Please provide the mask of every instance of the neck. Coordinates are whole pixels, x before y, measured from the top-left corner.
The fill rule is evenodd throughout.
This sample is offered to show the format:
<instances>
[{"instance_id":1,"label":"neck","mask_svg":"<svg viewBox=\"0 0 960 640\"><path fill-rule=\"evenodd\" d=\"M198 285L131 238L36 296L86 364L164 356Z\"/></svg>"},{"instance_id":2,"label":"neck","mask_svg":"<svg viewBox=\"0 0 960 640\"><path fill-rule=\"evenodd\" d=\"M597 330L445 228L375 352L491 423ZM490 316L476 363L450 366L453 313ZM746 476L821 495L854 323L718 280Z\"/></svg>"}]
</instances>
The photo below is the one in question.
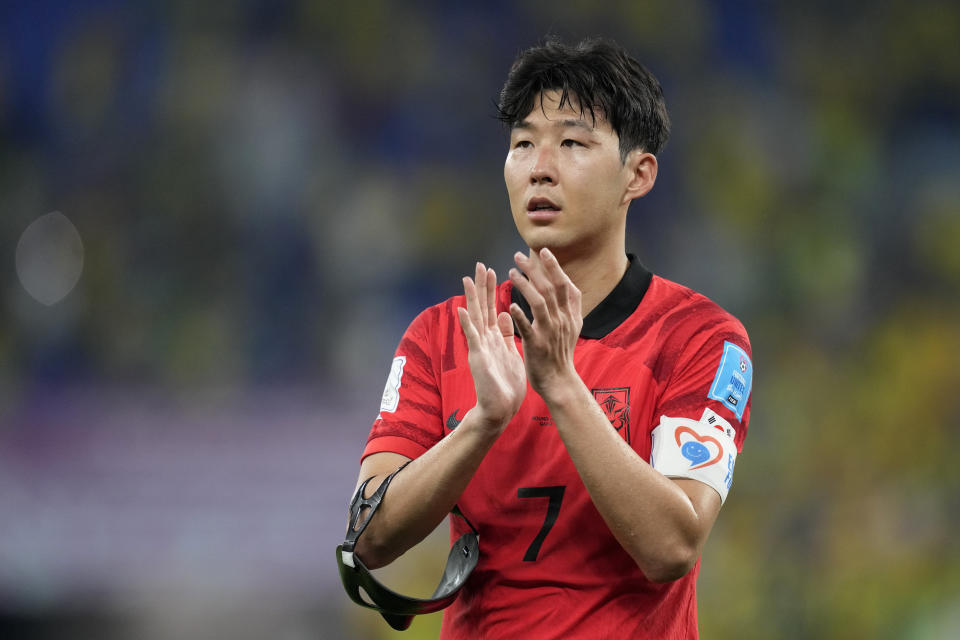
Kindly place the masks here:
<instances>
[{"instance_id":1,"label":"neck","mask_svg":"<svg viewBox=\"0 0 960 640\"><path fill-rule=\"evenodd\" d=\"M596 306L608 296L624 276L629 262L622 244L618 248L581 255L571 254L561 251L555 251L559 262L564 271L582 293L582 316L586 317Z\"/></svg>"}]
</instances>

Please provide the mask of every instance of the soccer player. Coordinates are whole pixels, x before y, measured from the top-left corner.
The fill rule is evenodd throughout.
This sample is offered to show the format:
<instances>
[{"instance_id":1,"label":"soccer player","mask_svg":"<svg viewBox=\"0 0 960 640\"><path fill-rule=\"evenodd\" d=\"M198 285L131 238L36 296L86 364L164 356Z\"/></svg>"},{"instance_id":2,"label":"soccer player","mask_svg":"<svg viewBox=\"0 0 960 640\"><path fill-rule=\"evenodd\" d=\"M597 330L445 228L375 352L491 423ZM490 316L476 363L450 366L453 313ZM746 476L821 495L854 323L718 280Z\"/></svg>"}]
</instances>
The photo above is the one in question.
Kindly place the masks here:
<instances>
[{"instance_id":1,"label":"soccer player","mask_svg":"<svg viewBox=\"0 0 960 640\"><path fill-rule=\"evenodd\" d=\"M496 273L479 262L472 276L463 278L464 294L424 310L410 325L399 345L361 463L360 481L371 478L366 495L407 460L355 550L368 567L384 566L425 537L456 505L480 532L480 560L457 600L443 613L442 638L685 639L697 637L695 586L701 550L728 492L749 419L752 376L751 349L743 325L706 297L651 273L624 246L628 206L655 186L659 154L670 132L660 83L618 44L593 39L572 47L553 40L519 54L502 89L498 111L511 132L504 173L514 223L530 251L517 254L507 280L498 285ZM469 530L461 518L450 518L453 539Z\"/></svg>"}]
</instances>

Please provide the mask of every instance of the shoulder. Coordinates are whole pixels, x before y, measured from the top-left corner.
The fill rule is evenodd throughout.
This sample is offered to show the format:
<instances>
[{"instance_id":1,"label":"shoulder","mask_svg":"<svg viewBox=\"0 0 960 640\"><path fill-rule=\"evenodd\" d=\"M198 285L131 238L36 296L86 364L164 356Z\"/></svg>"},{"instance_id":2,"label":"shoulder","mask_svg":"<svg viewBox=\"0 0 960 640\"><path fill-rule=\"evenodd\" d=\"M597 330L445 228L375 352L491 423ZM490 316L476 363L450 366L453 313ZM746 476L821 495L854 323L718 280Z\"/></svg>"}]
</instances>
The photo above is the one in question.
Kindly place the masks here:
<instances>
[{"instance_id":1,"label":"shoulder","mask_svg":"<svg viewBox=\"0 0 960 640\"><path fill-rule=\"evenodd\" d=\"M465 295L461 293L422 309L412 323L425 323L438 320L450 316L457 318L457 309L466 305ZM497 284L496 296L498 310L506 310L509 306L513 289L512 283L507 279Z\"/></svg>"},{"instance_id":2,"label":"shoulder","mask_svg":"<svg viewBox=\"0 0 960 640\"><path fill-rule=\"evenodd\" d=\"M411 322L408 331L415 330L419 332L432 333L433 330L447 322L451 319L457 320L457 308L465 305L465 298L463 294L451 297L422 309L414 318Z\"/></svg>"},{"instance_id":3,"label":"shoulder","mask_svg":"<svg viewBox=\"0 0 960 640\"><path fill-rule=\"evenodd\" d=\"M458 308L466 306L465 295L461 293L423 309L413 323L432 323L449 318L458 319ZM496 305L498 311L504 311L509 308L513 289L513 285L508 279L497 284L496 296L497 300Z\"/></svg>"},{"instance_id":4,"label":"shoulder","mask_svg":"<svg viewBox=\"0 0 960 640\"><path fill-rule=\"evenodd\" d=\"M404 333L397 350L397 355L421 361L425 367L437 358L457 324L458 325L456 310L457 306L456 298L451 298L442 302L434 304L423 309L412 319Z\"/></svg>"},{"instance_id":5,"label":"shoulder","mask_svg":"<svg viewBox=\"0 0 960 640\"><path fill-rule=\"evenodd\" d=\"M655 276L651 289L655 287L662 300L669 300L669 309L657 333L657 349L649 362L654 378L663 386L664 392L658 412L693 411L687 417L695 418L703 412L704 402L712 402L714 410L728 409L739 423L738 447L742 442L743 432L749 418L750 395L753 377L753 355L747 331L739 319L706 296L679 284Z\"/></svg>"},{"instance_id":6,"label":"shoulder","mask_svg":"<svg viewBox=\"0 0 960 640\"><path fill-rule=\"evenodd\" d=\"M464 295L460 294L425 308L413 319L402 338L397 355L410 355L429 364L438 372L454 369L466 354L466 341L459 323L458 309L466 304ZM509 308L512 285L508 281L498 285L497 298L497 309L503 311Z\"/></svg>"},{"instance_id":7,"label":"shoulder","mask_svg":"<svg viewBox=\"0 0 960 640\"><path fill-rule=\"evenodd\" d=\"M729 338L743 348L749 350L749 339L746 329L739 319L720 305L706 296L688 287L654 274L648 292L649 299L645 299L641 307L649 314L659 318L659 334L664 339L679 340L688 343L698 338L721 335Z\"/></svg>"}]
</instances>

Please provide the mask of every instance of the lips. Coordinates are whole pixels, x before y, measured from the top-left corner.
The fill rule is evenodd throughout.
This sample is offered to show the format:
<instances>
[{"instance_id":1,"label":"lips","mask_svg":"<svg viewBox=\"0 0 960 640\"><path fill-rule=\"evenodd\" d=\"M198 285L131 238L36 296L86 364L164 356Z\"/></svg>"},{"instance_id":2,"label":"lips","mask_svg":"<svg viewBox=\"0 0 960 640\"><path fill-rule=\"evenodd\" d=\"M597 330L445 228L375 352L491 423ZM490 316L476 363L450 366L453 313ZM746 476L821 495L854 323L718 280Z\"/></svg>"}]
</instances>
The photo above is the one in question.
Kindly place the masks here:
<instances>
[{"instance_id":1,"label":"lips","mask_svg":"<svg viewBox=\"0 0 960 640\"><path fill-rule=\"evenodd\" d=\"M527 218L532 222L539 225L544 224L549 224L560 215L561 209L560 205L545 197L534 197L527 201Z\"/></svg>"},{"instance_id":2,"label":"lips","mask_svg":"<svg viewBox=\"0 0 960 640\"><path fill-rule=\"evenodd\" d=\"M529 200L527 204L527 211L531 213L542 212L546 213L551 212L556 212L560 210L560 206L549 199L544 197L534 197Z\"/></svg>"}]
</instances>

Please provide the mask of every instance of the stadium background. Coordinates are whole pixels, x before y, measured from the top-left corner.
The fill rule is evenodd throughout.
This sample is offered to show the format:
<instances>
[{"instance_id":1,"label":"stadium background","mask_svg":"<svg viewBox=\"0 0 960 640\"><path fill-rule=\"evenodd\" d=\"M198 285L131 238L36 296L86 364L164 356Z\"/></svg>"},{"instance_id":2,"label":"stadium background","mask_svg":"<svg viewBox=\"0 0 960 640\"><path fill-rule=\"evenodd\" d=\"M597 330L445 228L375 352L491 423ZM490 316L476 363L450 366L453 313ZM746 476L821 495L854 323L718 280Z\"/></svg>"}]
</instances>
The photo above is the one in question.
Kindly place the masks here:
<instances>
[{"instance_id":1,"label":"stadium background","mask_svg":"<svg viewBox=\"0 0 960 640\"><path fill-rule=\"evenodd\" d=\"M751 332L757 372L751 429L731 496L707 545L700 583L700 623L703 638L954 638L960 621L960 60L960 5L932 0L876 3L667 0L597 2L221 2L15 1L0 7L0 636L6 638L394 638L376 615L350 605L338 584L333 559L361 451L399 335L419 309L455 293L476 258L505 270L520 242L510 222L501 173L505 139L492 104L514 54L549 31L571 38L604 33L623 42L662 79L674 125L656 189L630 211L629 244L654 271L707 293L741 318ZM23 234L34 221L56 210L68 218L84 243L82 275L72 292L54 305L41 304L29 291L70 281L69 233L53 224L31 244ZM393 586L426 595L437 578L446 540L439 534L389 577ZM431 615L400 637L434 638L440 617Z\"/></svg>"}]
</instances>

